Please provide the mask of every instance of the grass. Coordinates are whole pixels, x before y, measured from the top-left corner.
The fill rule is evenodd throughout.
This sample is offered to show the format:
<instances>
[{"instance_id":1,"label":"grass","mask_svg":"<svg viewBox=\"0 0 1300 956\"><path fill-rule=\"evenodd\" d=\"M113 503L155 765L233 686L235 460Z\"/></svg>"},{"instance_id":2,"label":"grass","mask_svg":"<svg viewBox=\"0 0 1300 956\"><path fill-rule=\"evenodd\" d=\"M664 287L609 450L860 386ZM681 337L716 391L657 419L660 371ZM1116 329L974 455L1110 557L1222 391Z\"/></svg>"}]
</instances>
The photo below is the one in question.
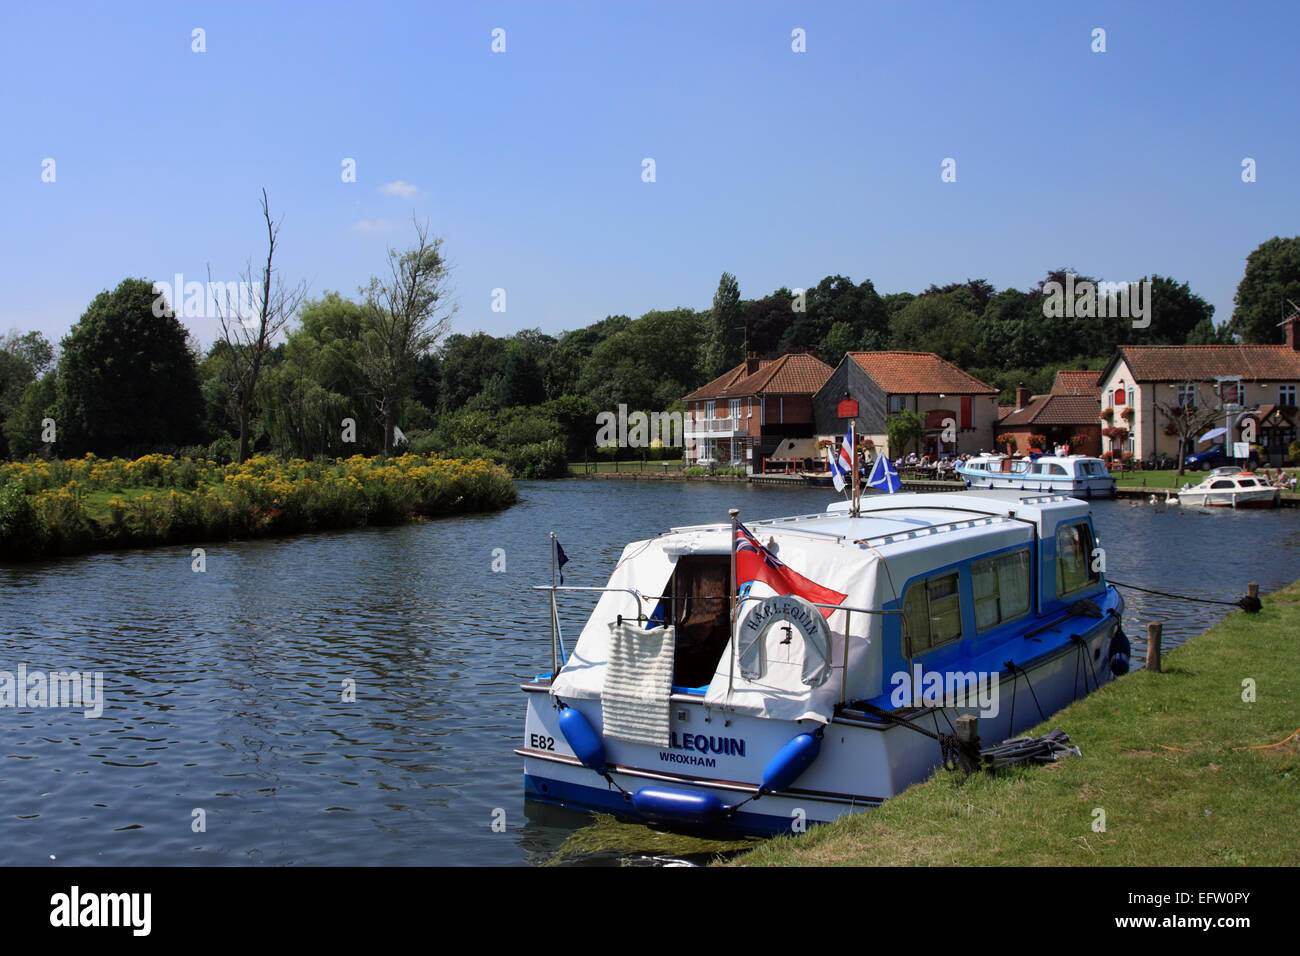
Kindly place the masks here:
<instances>
[{"instance_id":1,"label":"grass","mask_svg":"<svg viewBox=\"0 0 1300 956\"><path fill-rule=\"evenodd\" d=\"M847 865L1188 866L1300 864L1300 682L1300 583L1265 598L1263 611L1256 615L1236 614L1166 655L1163 673L1134 672L1103 688L1030 731L1037 735L1059 726L1084 753L1053 764L965 778L943 771L873 811L814 828L802 836L777 838L733 861L733 865ZM1255 681L1257 701L1243 702L1243 680ZM1094 829L1098 809L1105 813L1105 831Z\"/></svg>"},{"instance_id":2,"label":"grass","mask_svg":"<svg viewBox=\"0 0 1300 956\"><path fill-rule=\"evenodd\" d=\"M606 461L592 462L569 462L568 466L570 475L579 475L597 473L632 472L638 471L653 472L679 472L684 464L680 458L675 460L648 460L643 464L640 460L615 462Z\"/></svg>"}]
</instances>

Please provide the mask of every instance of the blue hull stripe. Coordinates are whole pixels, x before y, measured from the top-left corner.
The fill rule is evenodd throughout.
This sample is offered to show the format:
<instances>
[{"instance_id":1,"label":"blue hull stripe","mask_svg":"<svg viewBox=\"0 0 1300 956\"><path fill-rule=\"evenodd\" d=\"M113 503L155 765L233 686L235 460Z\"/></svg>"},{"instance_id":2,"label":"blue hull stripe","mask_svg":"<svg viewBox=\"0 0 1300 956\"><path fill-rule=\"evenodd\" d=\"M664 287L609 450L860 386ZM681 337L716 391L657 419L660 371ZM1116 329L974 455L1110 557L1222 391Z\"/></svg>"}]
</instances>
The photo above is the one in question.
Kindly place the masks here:
<instances>
[{"instance_id":1,"label":"blue hull stripe","mask_svg":"<svg viewBox=\"0 0 1300 956\"><path fill-rule=\"evenodd\" d=\"M622 819L649 824L654 822L638 814L621 793L611 788L587 786L525 774L525 799L571 809L607 812ZM775 835L792 832L793 817L755 813L743 810L731 816L699 828L711 832L752 835ZM863 803L863 809L879 805ZM807 823L811 825L815 822L810 818Z\"/></svg>"}]
</instances>

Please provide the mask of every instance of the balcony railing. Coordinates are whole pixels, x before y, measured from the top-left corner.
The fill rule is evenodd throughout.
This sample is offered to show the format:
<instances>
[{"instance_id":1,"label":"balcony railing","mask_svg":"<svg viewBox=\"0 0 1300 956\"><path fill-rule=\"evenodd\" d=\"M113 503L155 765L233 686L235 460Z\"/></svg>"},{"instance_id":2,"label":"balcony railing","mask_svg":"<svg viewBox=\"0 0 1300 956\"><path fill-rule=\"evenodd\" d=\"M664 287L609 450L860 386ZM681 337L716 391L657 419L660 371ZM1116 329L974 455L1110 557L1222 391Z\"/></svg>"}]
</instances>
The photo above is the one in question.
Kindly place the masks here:
<instances>
[{"instance_id":1,"label":"balcony railing","mask_svg":"<svg viewBox=\"0 0 1300 956\"><path fill-rule=\"evenodd\" d=\"M688 436L698 435L713 436L745 433L747 429L747 419L729 418L710 418L688 419L685 423L685 431Z\"/></svg>"}]
</instances>

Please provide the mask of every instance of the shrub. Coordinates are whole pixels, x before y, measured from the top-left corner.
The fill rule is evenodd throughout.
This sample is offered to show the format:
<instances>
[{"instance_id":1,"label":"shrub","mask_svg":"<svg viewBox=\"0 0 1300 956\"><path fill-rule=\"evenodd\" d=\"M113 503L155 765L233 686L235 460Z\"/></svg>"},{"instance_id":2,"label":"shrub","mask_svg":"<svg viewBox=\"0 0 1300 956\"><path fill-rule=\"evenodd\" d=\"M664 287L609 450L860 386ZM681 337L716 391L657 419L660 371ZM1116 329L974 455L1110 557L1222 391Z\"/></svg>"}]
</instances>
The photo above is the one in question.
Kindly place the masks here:
<instances>
[{"instance_id":1,"label":"shrub","mask_svg":"<svg viewBox=\"0 0 1300 956\"><path fill-rule=\"evenodd\" d=\"M553 438L548 440L524 445L519 447L509 456L508 463L512 471L516 476L527 479L553 478L567 475L568 465L563 442Z\"/></svg>"}]
</instances>

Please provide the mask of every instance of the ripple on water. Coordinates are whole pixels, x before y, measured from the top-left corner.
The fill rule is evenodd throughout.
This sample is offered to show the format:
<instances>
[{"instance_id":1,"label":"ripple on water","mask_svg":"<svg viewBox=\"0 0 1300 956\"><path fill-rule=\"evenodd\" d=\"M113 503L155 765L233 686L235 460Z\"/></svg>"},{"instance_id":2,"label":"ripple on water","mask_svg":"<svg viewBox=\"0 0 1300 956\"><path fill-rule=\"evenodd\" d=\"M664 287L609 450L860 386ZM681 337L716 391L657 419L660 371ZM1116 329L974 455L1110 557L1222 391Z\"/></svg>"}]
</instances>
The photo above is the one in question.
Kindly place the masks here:
<instances>
[{"instance_id":1,"label":"ripple on water","mask_svg":"<svg viewBox=\"0 0 1300 956\"><path fill-rule=\"evenodd\" d=\"M517 684L550 666L547 605L526 587L550 579L547 532L555 529L570 556L566 583L602 585L626 542L680 524L723 519L731 505L753 518L820 510L826 494L807 490L619 482L521 483L521 504L501 514L287 539L209 545L206 574L191 573L188 549L135 550L38 565L0 567L0 670L31 668L103 671L104 712L97 720L69 710L0 710L0 842L7 863L116 864L501 864L546 862L586 818L524 811L520 760L512 752L522 730L523 702ZM1265 592L1300 577L1300 515L1292 511L1198 517L1105 501L1094 512L1112 578L1181 594L1234 598L1254 579ZM1174 644L1214 623L1226 609L1128 592L1128 631L1138 645L1148 620L1164 620L1166 640ZM576 635L586 604L565 605L566 634ZM507 552L507 573L491 573L492 548ZM490 825L498 807L506 812L507 833L494 833ZM191 828L201 809L207 832Z\"/></svg>"}]
</instances>

